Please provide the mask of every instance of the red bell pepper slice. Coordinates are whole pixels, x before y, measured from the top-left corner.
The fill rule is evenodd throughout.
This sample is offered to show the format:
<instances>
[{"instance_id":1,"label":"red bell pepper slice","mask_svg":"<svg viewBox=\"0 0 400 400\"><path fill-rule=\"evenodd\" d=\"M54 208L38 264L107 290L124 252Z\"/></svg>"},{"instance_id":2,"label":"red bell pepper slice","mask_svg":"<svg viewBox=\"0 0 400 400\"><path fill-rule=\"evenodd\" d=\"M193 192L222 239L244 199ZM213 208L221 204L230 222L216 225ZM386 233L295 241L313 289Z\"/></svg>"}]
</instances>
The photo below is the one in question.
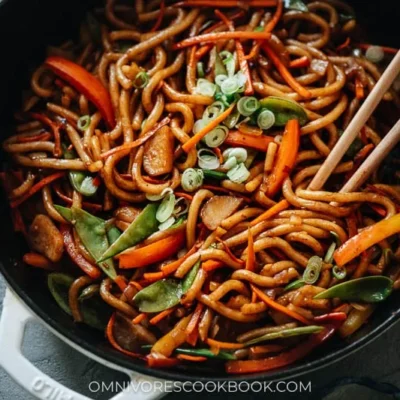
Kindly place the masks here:
<instances>
[{"instance_id":1,"label":"red bell pepper slice","mask_svg":"<svg viewBox=\"0 0 400 400\"><path fill-rule=\"evenodd\" d=\"M87 261L79 251L75 243L71 232L71 228L65 224L60 224L60 231L63 237L64 243L65 248L67 252L76 265L84 271L89 277L93 279L97 279L101 276L101 272L98 268Z\"/></svg>"},{"instance_id":2,"label":"red bell pepper slice","mask_svg":"<svg viewBox=\"0 0 400 400\"><path fill-rule=\"evenodd\" d=\"M332 312L330 313L314 317L314 322L317 324L329 324L334 326L337 327L341 326L343 322L347 319L347 314L344 312Z\"/></svg>"},{"instance_id":3,"label":"red bell pepper slice","mask_svg":"<svg viewBox=\"0 0 400 400\"><path fill-rule=\"evenodd\" d=\"M109 129L113 129L115 125L115 118L110 96L107 90L98 79L81 66L64 58L55 56L51 56L46 59L45 63L57 76L66 81L77 90L82 93L98 108L106 123Z\"/></svg>"}]
</instances>

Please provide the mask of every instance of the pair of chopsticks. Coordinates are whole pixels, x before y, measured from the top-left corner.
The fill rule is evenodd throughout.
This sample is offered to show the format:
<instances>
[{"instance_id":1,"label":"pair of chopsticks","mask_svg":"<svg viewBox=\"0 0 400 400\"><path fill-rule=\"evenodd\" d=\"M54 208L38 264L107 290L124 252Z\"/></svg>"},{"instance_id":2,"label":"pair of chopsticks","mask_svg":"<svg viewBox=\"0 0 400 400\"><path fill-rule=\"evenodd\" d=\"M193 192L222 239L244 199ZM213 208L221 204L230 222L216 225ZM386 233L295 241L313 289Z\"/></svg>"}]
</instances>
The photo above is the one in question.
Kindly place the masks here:
<instances>
[{"instance_id":1,"label":"pair of chopsticks","mask_svg":"<svg viewBox=\"0 0 400 400\"><path fill-rule=\"evenodd\" d=\"M323 186L344 155L376 108L384 95L390 87L400 72L400 50L396 55L383 74L337 143L313 179L308 187L309 190L320 190ZM400 140L400 118L384 138L339 192L346 193L357 190L368 178Z\"/></svg>"}]
</instances>

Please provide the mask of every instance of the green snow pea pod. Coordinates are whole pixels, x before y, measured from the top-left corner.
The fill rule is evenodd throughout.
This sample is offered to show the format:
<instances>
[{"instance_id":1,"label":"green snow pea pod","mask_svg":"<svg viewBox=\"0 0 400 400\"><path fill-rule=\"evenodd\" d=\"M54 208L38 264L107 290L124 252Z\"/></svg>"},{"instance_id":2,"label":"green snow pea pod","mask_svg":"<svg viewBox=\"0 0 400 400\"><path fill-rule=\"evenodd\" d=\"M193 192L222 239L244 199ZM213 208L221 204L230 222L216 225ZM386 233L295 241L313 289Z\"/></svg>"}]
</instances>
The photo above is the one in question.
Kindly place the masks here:
<instances>
[{"instance_id":1,"label":"green snow pea pod","mask_svg":"<svg viewBox=\"0 0 400 400\"><path fill-rule=\"evenodd\" d=\"M302 279L298 279L294 281L285 286L284 290L286 291L293 290L297 289L305 285L306 284L304 280Z\"/></svg>"},{"instance_id":2,"label":"green snow pea pod","mask_svg":"<svg viewBox=\"0 0 400 400\"><path fill-rule=\"evenodd\" d=\"M277 332L271 332L256 338L248 341L243 344L246 346L251 346L258 343L262 342L276 339L280 339L289 337L310 334L319 333L325 328L321 326L311 325L310 326L298 327L288 329L284 329Z\"/></svg>"},{"instance_id":3,"label":"green snow pea pod","mask_svg":"<svg viewBox=\"0 0 400 400\"><path fill-rule=\"evenodd\" d=\"M369 303L374 303L383 301L391 294L393 287L393 281L387 277L383 276L372 276L352 280L338 284L314 296L314 299L324 299L337 298L348 301L359 301Z\"/></svg>"},{"instance_id":4,"label":"green snow pea pod","mask_svg":"<svg viewBox=\"0 0 400 400\"><path fill-rule=\"evenodd\" d=\"M140 312L153 313L160 312L179 304L181 298L191 287L200 267L200 261L198 261L188 273L183 280L179 281L178 280L169 278L158 281L148 286L137 293L133 299L136 306Z\"/></svg>"},{"instance_id":5,"label":"green snow pea pod","mask_svg":"<svg viewBox=\"0 0 400 400\"><path fill-rule=\"evenodd\" d=\"M101 262L108 259L137 244L145 239L158 230L159 223L156 218L156 213L159 205L153 203L146 206L139 215L110 247L96 257L97 262Z\"/></svg>"},{"instance_id":6,"label":"green snow pea pod","mask_svg":"<svg viewBox=\"0 0 400 400\"><path fill-rule=\"evenodd\" d=\"M274 96L270 96L259 101L260 102L261 107L269 110L274 113L275 117L275 126L285 126L288 121L293 119L297 119L299 121L300 125L304 125L308 120L307 114L304 109L301 105L294 101Z\"/></svg>"},{"instance_id":7,"label":"green snow pea pod","mask_svg":"<svg viewBox=\"0 0 400 400\"><path fill-rule=\"evenodd\" d=\"M98 291L97 294L87 298L80 299L80 311L81 311L84 323L96 329L104 330L113 310L100 298ZM74 281L73 277L67 274L61 273L50 273L48 276L48 285L50 292L61 309L70 315L72 315L69 305L68 295L70 287Z\"/></svg>"}]
</instances>

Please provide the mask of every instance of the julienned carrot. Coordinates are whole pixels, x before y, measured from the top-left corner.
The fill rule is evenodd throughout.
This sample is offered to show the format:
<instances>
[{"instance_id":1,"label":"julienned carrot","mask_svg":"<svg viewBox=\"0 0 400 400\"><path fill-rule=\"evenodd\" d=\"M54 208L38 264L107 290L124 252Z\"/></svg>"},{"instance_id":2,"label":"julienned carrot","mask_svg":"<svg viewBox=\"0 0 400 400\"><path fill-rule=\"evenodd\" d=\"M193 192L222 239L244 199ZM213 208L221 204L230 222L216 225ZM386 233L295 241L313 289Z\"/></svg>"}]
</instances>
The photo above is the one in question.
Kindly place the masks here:
<instances>
[{"instance_id":1,"label":"julienned carrot","mask_svg":"<svg viewBox=\"0 0 400 400\"><path fill-rule=\"evenodd\" d=\"M130 285L134 286L138 291L142 290L143 288L138 282L134 281L130 281L129 284Z\"/></svg>"},{"instance_id":2,"label":"julienned carrot","mask_svg":"<svg viewBox=\"0 0 400 400\"><path fill-rule=\"evenodd\" d=\"M399 50L395 48L384 46L377 46L380 47L385 53L392 54L397 54L397 53ZM363 50L367 50L370 46L376 46L371 44L366 44L362 43L364 44L360 44L357 46Z\"/></svg>"},{"instance_id":3,"label":"julienned carrot","mask_svg":"<svg viewBox=\"0 0 400 400\"><path fill-rule=\"evenodd\" d=\"M224 32L212 33L200 35L185 39L178 43L173 46L173 50L178 50L200 44L208 43L212 43L223 40L239 39L246 40L266 40L272 37L270 33L259 32L241 31L237 31L233 32Z\"/></svg>"},{"instance_id":4,"label":"julienned carrot","mask_svg":"<svg viewBox=\"0 0 400 400\"><path fill-rule=\"evenodd\" d=\"M119 255L119 265L121 269L139 268L165 260L177 253L182 247L185 241L185 234L182 230L172 235L158 241L143 247L128 249Z\"/></svg>"},{"instance_id":5,"label":"julienned carrot","mask_svg":"<svg viewBox=\"0 0 400 400\"><path fill-rule=\"evenodd\" d=\"M253 271L255 270L255 259L254 242L253 235L250 228L248 230L248 250L246 264L246 270Z\"/></svg>"},{"instance_id":6,"label":"julienned carrot","mask_svg":"<svg viewBox=\"0 0 400 400\"><path fill-rule=\"evenodd\" d=\"M255 219L250 223L250 226L254 226L261 222L266 220L272 217L282 211L288 208L290 205L288 201L284 199L274 205Z\"/></svg>"},{"instance_id":7,"label":"julienned carrot","mask_svg":"<svg viewBox=\"0 0 400 400\"><path fill-rule=\"evenodd\" d=\"M163 272L161 270L160 272L156 272L144 273L143 276L144 279L149 282L154 282L163 279L165 276Z\"/></svg>"},{"instance_id":8,"label":"julienned carrot","mask_svg":"<svg viewBox=\"0 0 400 400\"><path fill-rule=\"evenodd\" d=\"M190 201L194 200L193 199L193 196L188 194L189 193L181 192L175 192L175 196L178 197L182 197Z\"/></svg>"},{"instance_id":9,"label":"julienned carrot","mask_svg":"<svg viewBox=\"0 0 400 400\"><path fill-rule=\"evenodd\" d=\"M121 347L116 341L114 337L113 328L114 327L116 314L114 313L113 313L107 325L106 330L106 336L112 346L113 347L117 350L129 356L131 356L137 358L144 359L143 355L136 353L131 352Z\"/></svg>"},{"instance_id":10,"label":"julienned carrot","mask_svg":"<svg viewBox=\"0 0 400 400\"><path fill-rule=\"evenodd\" d=\"M351 40L350 37L347 37L345 41L346 42L344 42L335 49L338 51L339 51L346 48L350 45Z\"/></svg>"},{"instance_id":11,"label":"julienned carrot","mask_svg":"<svg viewBox=\"0 0 400 400\"><path fill-rule=\"evenodd\" d=\"M224 143L233 146L242 146L246 147L265 152L267 152L268 147L269 143L273 142L275 138L268 136L256 136L242 133L238 131L230 131Z\"/></svg>"},{"instance_id":12,"label":"julienned carrot","mask_svg":"<svg viewBox=\"0 0 400 400\"><path fill-rule=\"evenodd\" d=\"M37 253L29 252L31 253L26 253L23 257L23 261L27 264L34 267L41 268L47 270L54 271L57 267L45 257L42 255Z\"/></svg>"},{"instance_id":13,"label":"julienned carrot","mask_svg":"<svg viewBox=\"0 0 400 400\"><path fill-rule=\"evenodd\" d=\"M132 321L133 324L140 324L145 318L146 320L147 314L145 313L140 313L139 315L135 317Z\"/></svg>"},{"instance_id":14,"label":"julienned carrot","mask_svg":"<svg viewBox=\"0 0 400 400\"><path fill-rule=\"evenodd\" d=\"M238 263L241 264L245 264L245 262L241 259L237 258L227 244L221 238L217 237L216 240L223 245L224 249L224 250L233 261Z\"/></svg>"},{"instance_id":15,"label":"julienned carrot","mask_svg":"<svg viewBox=\"0 0 400 400\"><path fill-rule=\"evenodd\" d=\"M152 27L151 32L154 32L158 30L162 23L165 13L165 0L161 0L160 8L160 12L158 16L157 20L154 26Z\"/></svg>"},{"instance_id":16,"label":"julienned carrot","mask_svg":"<svg viewBox=\"0 0 400 400\"><path fill-rule=\"evenodd\" d=\"M272 62L282 77L291 88L304 98L308 99L313 95L299 83L296 80L282 62L272 49L267 42L263 42L261 46L264 51L268 57Z\"/></svg>"},{"instance_id":17,"label":"julienned carrot","mask_svg":"<svg viewBox=\"0 0 400 400\"><path fill-rule=\"evenodd\" d=\"M294 119L287 122L281 144L276 157L276 162L271 173L268 177L266 183L267 187L266 194L269 198L273 198L280 190L284 181L290 174L294 166L296 161L300 143L300 127L298 119Z\"/></svg>"},{"instance_id":18,"label":"julienned carrot","mask_svg":"<svg viewBox=\"0 0 400 400\"><path fill-rule=\"evenodd\" d=\"M307 67L310 65L310 61L308 57L304 56L302 57L301 57L291 61L289 65L290 68L302 68Z\"/></svg>"},{"instance_id":19,"label":"julienned carrot","mask_svg":"<svg viewBox=\"0 0 400 400\"><path fill-rule=\"evenodd\" d=\"M240 349L244 347L244 344L240 343L223 342L215 340L215 339L208 338L206 341L207 343L210 347L214 347L220 349Z\"/></svg>"},{"instance_id":20,"label":"julienned carrot","mask_svg":"<svg viewBox=\"0 0 400 400\"><path fill-rule=\"evenodd\" d=\"M162 357L155 357L151 354L146 357L146 358L148 366L152 368L170 368L180 363L180 360L176 358Z\"/></svg>"},{"instance_id":21,"label":"julienned carrot","mask_svg":"<svg viewBox=\"0 0 400 400\"><path fill-rule=\"evenodd\" d=\"M400 232L400 213L399 213L387 219L381 221L364 229L360 233L346 241L343 245L336 250L334 254L334 259L338 266L342 267L343 266L358 256L364 251L383 240L395 234Z\"/></svg>"},{"instance_id":22,"label":"julienned carrot","mask_svg":"<svg viewBox=\"0 0 400 400\"><path fill-rule=\"evenodd\" d=\"M39 182L34 185L21 197L17 199L10 202L10 204L11 208L15 208L17 207L28 199L44 187L51 183L52 182L64 176L66 172L58 172L44 178Z\"/></svg>"},{"instance_id":23,"label":"julienned carrot","mask_svg":"<svg viewBox=\"0 0 400 400\"><path fill-rule=\"evenodd\" d=\"M38 113L30 113L31 116L35 119L41 122L51 128L52 131L54 136L54 141L55 145L54 150L54 156L57 157L61 157L62 153L61 145L60 128L60 124L53 121L45 115Z\"/></svg>"},{"instance_id":24,"label":"julienned carrot","mask_svg":"<svg viewBox=\"0 0 400 400\"><path fill-rule=\"evenodd\" d=\"M200 320L200 318L204 308L204 304L199 302L197 305L190 321L186 328L186 333L189 335L196 329Z\"/></svg>"},{"instance_id":25,"label":"julienned carrot","mask_svg":"<svg viewBox=\"0 0 400 400\"><path fill-rule=\"evenodd\" d=\"M201 356L195 356L184 354L178 354L177 357L178 359L186 361L196 362L200 362L207 361L207 357Z\"/></svg>"},{"instance_id":26,"label":"julienned carrot","mask_svg":"<svg viewBox=\"0 0 400 400\"><path fill-rule=\"evenodd\" d=\"M173 312L175 311L175 307L172 307L172 308L165 310L157 314L157 315L150 319L150 321L149 321L151 325L155 325L165 318Z\"/></svg>"},{"instance_id":27,"label":"julienned carrot","mask_svg":"<svg viewBox=\"0 0 400 400\"><path fill-rule=\"evenodd\" d=\"M245 91L245 95L250 96L254 94L254 90L253 88L251 75L248 63L246 59L242 44L239 40L235 40L236 52L238 58L240 69L246 77ZM225 24L231 32L235 32L235 27L232 20L229 20L223 13L216 9L215 13Z\"/></svg>"},{"instance_id":28,"label":"julienned carrot","mask_svg":"<svg viewBox=\"0 0 400 400\"><path fill-rule=\"evenodd\" d=\"M122 293L123 292L124 292L127 287L128 286L126 282L125 277L119 275L114 279L114 283L118 286Z\"/></svg>"},{"instance_id":29,"label":"julienned carrot","mask_svg":"<svg viewBox=\"0 0 400 400\"><path fill-rule=\"evenodd\" d=\"M165 277L175 272L179 267L182 263L184 261L198 250L198 245L194 245L184 256L177 260L171 263L162 266L161 269Z\"/></svg>"},{"instance_id":30,"label":"julienned carrot","mask_svg":"<svg viewBox=\"0 0 400 400\"><path fill-rule=\"evenodd\" d=\"M135 141L118 146L106 152L101 155L102 158L107 158L112 155L119 152L133 149L143 144L149 139L160 129L164 126L169 124L170 123L170 119L171 118L167 117L161 121L157 124L152 129Z\"/></svg>"},{"instance_id":31,"label":"julienned carrot","mask_svg":"<svg viewBox=\"0 0 400 400\"><path fill-rule=\"evenodd\" d=\"M277 8L274 15L264 28L264 32L269 33L271 33L274 29L278 23L282 15L283 7L283 0L278 0ZM256 55L258 54L260 47L260 42L256 42L258 43L255 43L252 49L247 58L248 59L252 58Z\"/></svg>"},{"instance_id":32,"label":"julienned carrot","mask_svg":"<svg viewBox=\"0 0 400 400\"><path fill-rule=\"evenodd\" d=\"M291 317L292 318L297 320L307 325L309 325L311 322L299 314L276 302L255 286L251 285L252 290L256 293L260 300L264 301L268 306Z\"/></svg>"},{"instance_id":33,"label":"julienned carrot","mask_svg":"<svg viewBox=\"0 0 400 400\"><path fill-rule=\"evenodd\" d=\"M182 145L182 149L187 153L193 148L210 132L226 119L230 115L234 108L236 104L232 104L229 108L222 113L216 118L214 119L207 125L192 137L188 141Z\"/></svg>"},{"instance_id":34,"label":"julienned carrot","mask_svg":"<svg viewBox=\"0 0 400 400\"><path fill-rule=\"evenodd\" d=\"M349 171L346 175L346 179L350 179L353 174L355 173L362 163L367 157L374 148L374 144L370 143L361 148L361 149L354 157L354 165L351 171Z\"/></svg>"},{"instance_id":35,"label":"julienned carrot","mask_svg":"<svg viewBox=\"0 0 400 400\"><path fill-rule=\"evenodd\" d=\"M224 263L220 261L212 260L208 260L203 263L202 264L202 269L205 271L210 272L220 268L224 266Z\"/></svg>"},{"instance_id":36,"label":"julienned carrot","mask_svg":"<svg viewBox=\"0 0 400 400\"><path fill-rule=\"evenodd\" d=\"M364 86L361 80L357 77L356 76L355 83L355 88L356 98L359 99L363 99L365 95L364 90Z\"/></svg>"}]
</instances>

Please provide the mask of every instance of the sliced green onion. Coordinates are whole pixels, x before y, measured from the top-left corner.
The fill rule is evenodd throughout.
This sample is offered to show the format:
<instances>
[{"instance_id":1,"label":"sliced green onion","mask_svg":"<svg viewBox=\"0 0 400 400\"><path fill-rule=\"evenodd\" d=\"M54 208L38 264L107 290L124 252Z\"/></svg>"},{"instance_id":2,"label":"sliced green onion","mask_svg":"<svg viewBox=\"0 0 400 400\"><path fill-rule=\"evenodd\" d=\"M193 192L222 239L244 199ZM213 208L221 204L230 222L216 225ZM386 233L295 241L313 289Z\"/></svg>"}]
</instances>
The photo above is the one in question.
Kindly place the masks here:
<instances>
[{"instance_id":1,"label":"sliced green onion","mask_svg":"<svg viewBox=\"0 0 400 400\"><path fill-rule=\"evenodd\" d=\"M239 111L242 116L248 117L258 110L260 106L258 100L254 97L250 97L246 96L241 98L240 99L237 104L238 111Z\"/></svg>"},{"instance_id":2,"label":"sliced green onion","mask_svg":"<svg viewBox=\"0 0 400 400\"><path fill-rule=\"evenodd\" d=\"M303 279L306 284L313 284L318 280L322 267L322 260L319 256L314 256L309 259L309 260L306 268L303 274Z\"/></svg>"},{"instance_id":3,"label":"sliced green onion","mask_svg":"<svg viewBox=\"0 0 400 400\"><path fill-rule=\"evenodd\" d=\"M332 231L330 231L330 233L333 237L334 238L338 248L339 246L340 248L341 244L342 244L340 239L337 233Z\"/></svg>"},{"instance_id":4,"label":"sliced green onion","mask_svg":"<svg viewBox=\"0 0 400 400\"><path fill-rule=\"evenodd\" d=\"M206 179L223 180L227 178L227 175L223 172L215 171L211 170L203 169L204 176Z\"/></svg>"},{"instance_id":5,"label":"sliced green onion","mask_svg":"<svg viewBox=\"0 0 400 400\"><path fill-rule=\"evenodd\" d=\"M328 263L332 263L333 259L333 255L336 248L336 243L334 242L332 242L327 251L324 260L324 262Z\"/></svg>"},{"instance_id":6,"label":"sliced green onion","mask_svg":"<svg viewBox=\"0 0 400 400\"><path fill-rule=\"evenodd\" d=\"M227 175L229 179L233 182L238 183L242 183L246 181L249 177L250 173L243 163L241 163L236 166L230 170L228 171Z\"/></svg>"},{"instance_id":7,"label":"sliced green onion","mask_svg":"<svg viewBox=\"0 0 400 400\"><path fill-rule=\"evenodd\" d=\"M223 74L222 74L215 76L215 83L219 86L221 86L224 81L228 79L228 76Z\"/></svg>"},{"instance_id":8,"label":"sliced green onion","mask_svg":"<svg viewBox=\"0 0 400 400\"><path fill-rule=\"evenodd\" d=\"M212 150L206 149L200 149L197 154L198 160L198 164L201 169L205 169L214 170L218 168L219 168L220 164L218 157Z\"/></svg>"},{"instance_id":9,"label":"sliced green onion","mask_svg":"<svg viewBox=\"0 0 400 400\"><path fill-rule=\"evenodd\" d=\"M173 189L171 188L166 188L160 193L162 194L156 195L146 194L146 196L147 200L155 202L160 200L162 199L169 194L171 194L173 193Z\"/></svg>"},{"instance_id":10,"label":"sliced green onion","mask_svg":"<svg viewBox=\"0 0 400 400\"><path fill-rule=\"evenodd\" d=\"M252 149L248 149L247 152L247 158L245 162L245 165L248 170L257 156L258 152Z\"/></svg>"},{"instance_id":11,"label":"sliced green onion","mask_svg":"<svg viewBox=\"0 0 400 400\"><path fill-rule=\"evenodd\" d=\"M195 134L197 133L204 128L207 124L207 122L205 120L201 119L196 121L193 127L193 133Z\"/></svg>"},{"instance_id":12,"label":"sliced green onion","mask_svg":"<svg viewBox=\"0 0 400 400\"><path fill-rule=\"evenodd\" d=\"M225 111L225 107L223 103L219 101L214 102L214 103L207 107L203 114L203 120L207 123L216 118Z\"/></svg>"},{"instance_id":13,"label":"sliced green onion","mask_svg":"<svg viewBox=\"0 0 400 400\"><path fill-rule=\"evenodd\" d=\"M278 144L281 144L283 139L283 136L281 135L276 135L274 138L274 142Z\"/></svg>"},{"instance_id":14,"label":"sliced green onion","mask_svg":"<svg viewBox=\"0 0 400 400\"><path fill-rule=\"evenodd\" d=\"M230 77L234 75L235 71L235 60L233 54L228 51L223 51L219 53L219 54L228 73L229 78Z\"/></svg>"},{"instance_id":15,"label":"sliced green onion","mask_svg":"<svg viewBox=\"0 0 400 400\"><path fill-rule=\"evenodd\" d=\"M197 65L197 74L199 78L204 78L205 74L204 70L204 66L203 62L198 62Z\"/></svg>"},{"instance_id":16,"label":"sliced green onion","mask_svg":"<svg viewBox=\"0 0 400 400\"><path fill-rule=\"evenodd\" d=\"M229 157L221 167L225 170L228 171L235 167L237 165L237 161L235 157Z\"/></svg>"},{"instance_id":17,"label":"sliced green onion","mask_svg":"<svg viewBox=\"0 0 400 400\"><path fill-rule=\"evenodd\" d=\"M254 30L254 32L263 32L264 31L264 27L262 26L257 26Z\"/></svg>"},{"instance_id":18,"label":"sliced green onion","mask_svg":"<svg viewBox=\"0 0 400 400\"><path fill-rule=\"evenodd\" d=\"M181 215L186 214L189 208L188 200L182 197L181 197L176 201L174 209L173 214L176 218L179 218ZM184 204L183 208L180 203L182 203Z\"/></svg>"},{"instance_id":19,"label":"sliced green onion","mask_svg":"<svg viewBox=\"0 0 400 400\"><path fill-rule=\"evenodd\" d=\"M181 180L181 185L184 190L188 192L192 192L196 190L201 187L203 183L204 177L203 171L200 169L187 168L182 175Z\"/></svg>"},{"instance_id":20,"label":"sliced green onion","mask_svg":"<svg viewBox=\"0 0 400 400\"><path fill-rule=\"evenodd\" d=\"M150 79L148 74L146 72L142 71L136 75L136 76L133 82L133 86L138 89L142 89L146 87Z\"/></svg>"},{"instance_id":21,"label":"sliced green onion","mask_svg":"<svg viewBox=\"0 0 400 400\"><path fill-rule=\"evenodd\" d=\"M240 92L244 91L244 87L247 81L247 77L246 76L242 71L237 71L239 72L235 75L239 86L239 90Z\"/></svg>"},{"instance_id":22,"label":"sliced green onion","mask_svg":"<svg viewBox=\"0 0 400 400\"><path fill-rule=\"evenodd\" d=\"M211 57L215 57L214 68L214 76L223 75L227 75L228 73L226 69L222 59L219 53L218 52L216 47L214 47L212 51Z\"/></svg>"},{"instance_id":23,"label":"sliced green onion","mask_svg":"<svg viewBox=\"0 0 400 400\"><path fill-rule=\"evenodd\" d=\"M274 113L269 110L264 109L258 116L257 119L257 124L261 129L266 130L270 129L275 123L275 117Z\"/></svg>"},{"instance_id":24,"label":"sliced green onion","mask_svg":"<svg viewBox=\"0 0 400 400\"><path fill-rule=\"evenodd\" d=\"M224 80L221 85L221 90L223 93L228 95L233 94L238 92L240 88L240 85L237 78L234 76Z\"/></svg>"},{"instance_id":25,"label":"sliced green onion","mask_svg":"<svg viewBox=\"0 0 400 400\"><path fill-rule=\"evenodd\" d=\"M84 131L89 128L91 120L90 116L88 115L84 115L79 118L77 122L77 126L80 131Z\"/></svg>"},{"instance_id":26,"label":"sliced green onion","mask_svg":"<svg viewBox=\"0 0 400 400\"><path fill-rule=\"evenodd\" d=\"M336 265L332 268L332 273L333 275L336 279L340 280L344 279L347 275L347 273L346 268L341 268Z\"/></svg>"},{"instance_id":27,"label":"sliced green onion","mask_svg":"<svg viewBox=\"0 0 400 400\"><path fill-rule=\"evenodd\" d=\"M292 282L285 286L284 291L294 290L299 288L305 285L305 283L303 279L299 279Z\"/></svg>"},{"instance_id":28,"label":"sliced green onion","mask_svg":"<svg viewBox=\"0 0 400 400\"><path fill-rule=\"evenodd\" d=\"M223 157L225 161L232 157L236 158L237 163L243 163L246 161L248 154L246 149L241 147L238 147L234 148L230 148L226 149L223 153Z\"/></svg>"},{"instance_id":29,"label":"sliced green onion","mask_svg":"<svg viewBox=\"0 0 400 400\"><path fill-rule=\"evenodd\" d=\"M216 85L206 79L202 78L201 78L197 80L197 84L195 89L195 93L201 95L206 96L213 97L216 91Z\"/></svg>"},{"instance_id":30,"label":"sliced green onion","mask_svg":"<svg viewBox=\"0 0 400 400\"><path fill-rule=\"evenodd\" d=\"M215 100L220 101L224 104L224 106L228 108L231 104L239 100L240 99L240 95L237 93L235 93L231 95L227 95L223 93L219 92L214 95Z\"/></svg>"},{"instance_id":31,"label":"sliced green onion","mask_svg":"<svg viewBox=\"0 0 400 400\"><path fill-rule=\"evenodd\" d=\"M161 223L163 223L169 219L173 213L175 205L175 196L173 193L169 193L163 200L157 210L156 215L156 219Z\"/></svg>"},{"instance_id":32,"label":"sliced green onion","mask_svg":"<svg viewBox=\"0 0 400 400\"><path fill-rule=\"evenodd\" d=\"M228 134L229 129L225 126L219 125L204 137L204 141L208 147L209 147L213 148L218 147L223 144Z\"/></svg>"},{"instance_id":33,"label":"sliced green onion","mask_svg":"<svg viewBox=\"0 0 400 400\"><path fill-rule=\"evenodd\" d=\"M366 51L365 55L367 59L371 62L376 63L378 63L383 60L385 54L383 49L379 46L370 46Z\"/></svg>"},{"instance_id":34,"label":"sliced green onion","mask_svg":"<svg viewBox=\"0 0 400 400\"><path fill-rule=\"evenodd\" d=\"M393 251L389 248L385 248L383 251L384 263L385 267L388 267L390 265L393 258Z\"/></svg>"},{"instance_id":35,"label":"sliced green onion","mask_svg":"<svg viewBox=\"0 0 400 400\"><path fill-rule=\"evenodd\" d=\"M175 217L171 216L164 222L159 225L158 228L160 231L164 231L173 226L176 220Z\"/></svg>"},{"instance_id":36,"label":"sliced green onion","mask_svg":"<svg viewBox=\"0 0 400 400\"><path fill-rule=\"evenodd\" d=\"M239 120L241 115L238 110L236 110L230 114L224 121L223 124L229 128L229 129L233 129L237 124Z\"/></svg>"}]
</instances>

